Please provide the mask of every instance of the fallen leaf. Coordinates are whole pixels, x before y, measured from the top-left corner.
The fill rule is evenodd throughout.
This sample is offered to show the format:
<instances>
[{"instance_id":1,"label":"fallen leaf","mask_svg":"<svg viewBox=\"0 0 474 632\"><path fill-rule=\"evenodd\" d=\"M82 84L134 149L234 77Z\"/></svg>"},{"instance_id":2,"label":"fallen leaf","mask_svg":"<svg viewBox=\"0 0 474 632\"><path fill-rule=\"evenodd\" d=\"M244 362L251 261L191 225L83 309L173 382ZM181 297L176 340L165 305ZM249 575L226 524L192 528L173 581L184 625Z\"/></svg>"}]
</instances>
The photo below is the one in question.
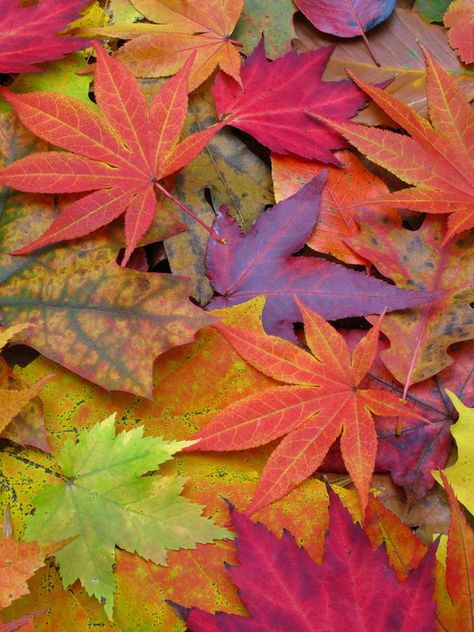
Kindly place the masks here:
<instances>
[{"instance_id":1,"label":"fallen leaf","mask_svg":"<svg viewBox=\"0 0 474 632\"><path fill-rule=\"evenodd\" d=\"M306 242L309 247L316 251L329 254L350 265L369 265L368 261L354 251L346 242L346 238L358 236L359 228L354 203L387 193L388 189L383 181L365 168L358 158L348 150L334 153L343 167L339 168L290 156L272 155L272 171L276 202L279 202L294 194L305 184L324 169L327 169L327 180L322 191L320 211L317 223ZM372 209L373 213L377 214L377 209ZM387 216L387 209L382 212Z\"/></svg>"},{"instance_id":2,"label":"fallen leaf","mask_svg":"<svg viewBox=\"0 0 474 632\"><path fill-rule=\"evenodd\" d=\"M440 478L448 496L451 512L451 518L448 536L446 558L446 570L437 568L435 590L437 601L437 620L442 631L453 632L463 630L470 632L474 631L474 534L445 475L440 471Z\"/></svg>"},{"instance_id":3,"label":"fallen leaf","mask_svg":"<svg viewBox=\"0 0 474 632\"><path fill-rule=\"evenodd\" d=\"M202 331L195 342L172 350L158 359L155 365L155 401L145 400L123 393L109 393L59 366L55 368L56 379L47 385L44 400L46 420L53 449L57 449L70 435L70 428L89 428L117 408L122 428L130 429L144 423L148 435L185 439L209 421L217 410L244 396L273 384L272 380L245 363L217 331L209 328ZM93 624L112 630L161 628L175 632L184 630L174 613L162 600L169 598L189 605L196 602L209 609L223 608L244 614L236 592L224 571L223 561L234 563L235 552L231 542L221 542L216 545L198 545L196 550L169 552L167 568L122 551L117 551L115 576L117 584L113 628L108 626L99 604L89 598L77 583L67 591L60 589L61 581L55 567L51 564L35 575L31 596L21 600L9 614L16 617L40 607L48 607L48 612L36 626L40 632L67 629L70 620L78 621L86 629ZM254 492L265 458L264 448L237 454L179 454L160 468L160 473L167 476L187 476L186 497L206 507L205 513L221 524L228 523L228 514L222 496L229 498L240 508L247 506ZM327 496L324 485L314 478L304 482L283 499L256 513L278 535L283 527L289 529L316 560L322 560L325 529L328 525ZM18 531L31 508L31 497L47 482L54 482L54 476L47 473L56 470L53 458L12 447L0 455L0 466L8 484L0 498L0 502L9 502ZM261 301L255 301L253 306L246 305L226 310L227 322L239 321L250 327L260 327ZM55 365L41 356L21 371L22 378L34 381L50 373ZM353 512L358 505L356 493L338 488L344 502ZM202 389L203 379L208 388Z\"/></svg>"},{"instance_id":4,"label":"fallen leaf","mask_svg":"<svg viewBox=\"0 0 474 632\"><path fill-rule=\"evenodd\" d=\"M442 22L444 14L452 0L415 0L414 8L425 21L432 22Z\"/></svg>"},{"instance_id":5,"label":"fallen leaf","mask_svg":"<svg viewBox=\"0 0 474 632\"><path fill-rule=\"evenodd\" d=\"M445 477L453 488L459 501L466 507L471 514L474 513L474 497L473 486L471 480L473 469L472 465L474 461L473 439L474 427L474 409L466 406L453 392L446 390L446 392L453 404L459 414L459 420L451 426L451 433L456 442L458 453L456 462L444 470ZM433 471L434 478L441 483L441 476L437 471Z\"/></svg>"},{"instance_id":6,"label":"fallen leaf","mask_svg":"<svg viewBox=\"0 0 474 632\"><path fill-rule=\"evenodd\" d=\"M250 53L258 44L263 34L265 38L266 52L270 59L274 59L291 50L291 41L295 34L293 23L293 18L296 8L292 0L274 0L270 2L263 2L259 0L244 0L244 7L234 32L234 37L242 43L245 52Z\"/></svg>"},{"instance_id":7,"label":"fallen leaf","mask_svg":"<svg viewBox=\"0 0 474 632\"><path fill-rule=\"evenodd\" d=\"M22 194L6 195L6 206L0 219L0 269L2 280L0 287L0 303L5 324L33 323L34 328L26 343L48 357L108 389L120 389L152 397L152 365L156 356L175 344L182 344L192 339L196 331L214 321L210 316L189 302L185 280L164 274L148 274L120 268L114 263L121 241L121 233L115 234L111 229L96 235L93 239L60 246L21 260L8 254L26 240L36 237L58 215L53 204ZM172 223L164 230L169 235Z\"/></svg>"},{"instance_id":8,"label":"fallen leaf","mask_svg":"<svg viewBox=\"0 0 474 632\"><path fill-rule=\"evenodd\" d=\"M450 213L447 231L443 243L459 233L474 227L474 156L471 138L474 125L474 112L462 93L443 68L425 51L428 78L427 85L431 125L400 101L386 92L354 78L356 82L387 114L401 125L412 137L407 137L390 131L370 128L350 123L330 122L331 127L343 134L347 139L370 159L395 174L402 180L414 186L363 203L369 205L396 206L429 213Z\"/></svg>"},{"instance_id":9,"label":"fallen leaf","mask_svg":"<svg viewBox=\"0 0 474 632\"><path fill-rule=\"evenodd\" d=\"M474 62L474 6L471 0L454 0L449 6L444 16L444 26L449 29L448 38L451 47L457 50L460 57L464 63L469 64Z\"/></svg>"},{"instance_id":10,"label":"fallen leaf","mask_svg":"<svg viewBox=\"0 0 474 632\"><path fill-rule=\"evenodd\" d=\"M225 73L219 73L212 88L218 114L222 124L230 125L248 133L276 153L293 153L299 156L334 164L338 164L331 151L345 146L343 139L336 133L308 116L307 111L329 114L342 121L354 116L364 103L363 94L348 80L336 82L325 82L320 80L333 49L328 47L298 55L294 50L272 62L266 60L263 38L246 62L241 71L242 87ZM306 81L308 76L312 77L311 82Z\"/></svg>"},{"instance_id":11,"label":"fallen leaf","mask_svg":"<svg viewBox=\"0 0 474 632\"><path fill-rule=\"evenodd\" d=\"M341 37L353 37L361 35L387 19L391 15L397 0L344 0L334 3L329 0L295 0L296 5L314 26L321 31Z\"/></svg>"},{"instance_id":12,"label":"fallen leaf","mask_svg":"<svg viewBox=\"0 0 474 632\"><path fill-rule=\"evenodd\" d=\"M468 99L474 98L474 83L472 79L472 70L465 67L447 42L445 29L440 26L428 24L413 11L404 9L395 9L390 19L381 29L377 29L369 34L370 47L380 64L376 65L363 41L359 40L346 41L338 43L329 61L323 78L327 80L337 80L346 78L348 69L367 83L378 84L388 83L384 91L398 98L421 116L428 117L428 109L426 95L426 69L420 49L420 44L430 51L434 58L439 62ZM372 103L355 117L356 122L373 125L398 126L376 104ZM333 38L311 30L307 26L303 25L297 28L297 33L305 48L316 48L333 43Z\"/></svg>"},{"instance_id":13,"label":"fallen leaf","mask_svg":"<svg viewBox=\"0 0 474 632\"><path fill-rule=\"evenodd\" d=\"M396 628L400 632L412 632L415 626L418 632L431 632L434 628L435 605L432 598L434 586L433 576L434 547L423 559L417 570L410 573L404 582L397 581L395 573L387 564L387 555L383 548L373 549L360 526L354 524L351 517L334 492L330 491L330 527L326 539L323 565L316 565L305 550L298 547L292 535L285 531L280 540L259 523L254 523L245 515L231 508L232 523L237 530L236 544L240 566L227 566L227 572L239 591L239 595L250 616L246 617L219 612L211 614L195 607L188 609L173 603L192 632L252 630L279 632L296 629L318 632L349 629L383 631ZM381 591L385 595L382 608L380 598Z\"/></svg>"},{"instance_id":14,"label":"fallen leaf","mask_svg":"<svg viewBox=\"0 0 474 632\"><path fill-rule=\"evenodd\" d=\"M20 119L31 131L45 140L70 151L35 152L2 169L0 179L4 184L25 191L35 191L43 193L74 193L94 191L70 204L44 234L33 242L17 250L14 254L25 254L49 244L86 235L111 222L125 212L126 251L122 263L126 264L132 252L151 225L157 209L156 187L159 197L171 195L157 181L177 171L195 157L217 130L219 125L177 143L187 108L187 87L188 63L178 75L167 83L148 109L137 82L125 67L108 56L100 45L96 45L98 61L95 83L95 94L101 113L97 113L76 99L53 93L35 93L20 95L3 90L4 97L13 105Z\"/></svg>"},{"instance_id":15,"label":"fallen leaf","mask_svg":"<svg viewBox=\"0 0 474 632\"><path fill-rule=\"evenodd\" d=\"M82 430L75 443L68 439L55 457L61 469L56 484L47 484L34 499L35 513L28 517L25 538L43 543L74 538L56 554L65 588L79 579L88 592L101 601L108 616L112 618L114 603L114 590L113 567L116 545L160 564L166 564L166 549L194 548L197 542L205 543L231 536L229 532L201 516L202 507L191 503L180 495L186 479L175 477L142 477L145 473L155 469L190 442L166 442L161 438L144 437L142 427L115 435L115 415L87 430Z\"/></svg>"},{"instance_id":16,"label":"fallen leaf","mask_svg":"<svg viewBox=\"0 0 474 632\"><path fill-rule=\"evenodd\" d=\"M228 205L231 214L244 230L248 229L259 214L270 204L274 202L270 170L263 160L248 149L231 128L224 128L211 140L197 157L177 174L166 181L167 188L207 224L211 225L216 216L214 210L224 204ZM172 272L190 278L190 294L204 306L212 297L213 291L205 274L205 256L208 233L195 222L183 217L189 229L166 240L165 247ZM190 95L190 107L184 128L186 135L201 130L215 123L215 110L209 84L205 84ZM165 200L162 205L172 214L173 201ZM209 196L212 202L212 207L209 202Z\"/></svg>"},{"instance_id":17,"label":"fallen leaf","mask_svg":"<svg viewBox=\"0 0 474 632\"><path fill-rule=\"evenodd\" d=\"M318 217L319 202L324 182L324 174L319 174L294 195L260 215L244 237L237 224L225 209L221 210L213 225L214 230L228 242L225 246L209 240L206 260L208 276L215 290L220 294L209 303L207 309L219 309L244 302L256 296L263 295L267 297L263 317L265 332L295 340L292 324L300 319L294 296L298 296L310 307L329 320L378 313L387 310L401 309L429 300L430 294L399 289L380 280L316 257L291 256L302 248L312 233Z\"/></svg>"},{"instance_id":18,"label":"fallen leaf","mask_svg":"<svg viewBox=\"0 0 474 632\"><path fill-rule=\"evenodd\" d=\"M184 3L179 0L133 0L133 5L148 22L120 24L94 29L94 33L102 37L131 40L118 49L114 57L127 66L136 77L159 77L173 75L181 68L192 52L196 52L189 75L189 90L192 91L205 81L217 67L239 82L240 54L231 35L243 8L243 0L209 0L205 3Z\"/></svg>"},{"instance_id":19,"label":"fallen leaf","mask_svg":"<svg viewBox=\"0 0 474 632\"><path fill-rule=\"evenodd\" d=\"M36 542L19 542L11 537L0 537L0 608L5 608L16 599L28 592L27 580L34 574L36 570L44 564L44 552Z\"/></svg>"},{"instance_id":20,"label":"fallen leaf","mask_svg":"<svg viewBox=\"0 0 474 632\"><path fill-rule=\"evenodd\" d=\"M359 389L359 385L372 365L376 355L379 329L378 325L358 344L351 355L343 337L319 315L298 301L304 324L306 339L312 355L287 341L274 337L219 323L215 326L245 360L263 373L284 384L245 398L226 408L194 436L200 441L185 451L231 451L256 447L284 437L266 464L253 500L247 512L252 513L281 497L317 470L329 449L342 432L341 449L344 461L358 491L363 511L367 503L370 480L374 469L377 441L372 413L394 416L416 415L413 409L409 410L400 399L382 389L367 390Z\"/></svg>"},{"instance_id":21,"label":"fallen leaf","mask_svg":"<svg viewBox=\"0 0 474 632\"><path fill-rule=\"evenodd\" d=\"M68 24L76 19L81 11L87 6L90 0L70 0L65 3L59 3L55 0L41 0L33 5L23 6L18 0L8 0L2 3L2 34L0 38L0 73L13 73L36 72L40 70L36 64L49 60L61 58L68 53L84 47L88 44L87 40L58 35Z\"/></svg>"},{"instance_id":22,"label":"fallen leaf","mask_svg":"<svg viewBox=\"0 0 474 632\"><path fill-rule=\"evenodd\" d=\"M474 302L474 234L468 233L442 244L446 229L446 218L431 216L426 217L421 227L414 231L403 228L401 221L396 215L379 217L371 211L360 214L360 234L348 242L358 255L372 262L379 272L393 281L397 287L443 293L441 297L422 306L387 315L380 329L392 344L381 353L382 361L399 382L405 385L405 395L411 385L424 380L437 374L453 362L447 348L457 342L474 338L474 325L470 303Z\"/></svg>"}]
</instances>

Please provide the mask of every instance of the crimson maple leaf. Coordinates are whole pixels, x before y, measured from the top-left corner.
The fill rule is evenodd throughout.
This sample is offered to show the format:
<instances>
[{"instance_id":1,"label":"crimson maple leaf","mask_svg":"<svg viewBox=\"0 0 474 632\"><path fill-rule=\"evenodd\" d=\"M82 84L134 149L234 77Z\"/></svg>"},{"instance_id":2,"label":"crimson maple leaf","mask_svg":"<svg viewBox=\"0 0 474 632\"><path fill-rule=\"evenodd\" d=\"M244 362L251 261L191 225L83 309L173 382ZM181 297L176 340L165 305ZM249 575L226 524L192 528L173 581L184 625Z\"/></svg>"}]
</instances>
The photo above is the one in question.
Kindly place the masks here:
<instances>
[{"instance_id":1,"label":"crimson maple leaf","mask_svg":"<svg viewBox=\"0 0 474 632\"><path fill-rule=\"evenodd\" d=\"M68 24L76 19L81 11L89 4L90 0L67 0L67 2L58 2L58 0L41 0L33 5L23 6L19 0L0 0L1 29L0 38L0 73L19 73L36 72L40 69L34 65L41 62L60 58L68 53L84 47L88 44L88 40L62 36L57 34L65 29Z\"/></svg>"},{"instance_id":2,"label":"crimson maple leaf","mask_svg":"<svg viewBox=\"0 0 474 632\"><path fill-rule=\"evenodd\" d=\"M151 225L157 206L156 192L170 198L202 224L200 220L177 200L160 184L159 180L173 174L193 159L220 128L219 124L194 134L178 142L187 109L187 81L192 61L191 57L181 71L166 83L149 108L135 78L122 64L108 56L100 45L96 44L97 64L94 86L99 113L74 98L60 94L46 93L15 94L3 89L2 94L14 107L23 124L39 137L69 152L54 151L33 153L17 161L0 171L0 182L23 191L46 193L65 193L92 192L69 205L41 237L12 254L25 254L51 243L81 237L111 222L125 212L126 249L122 265L126 264L135 247Z\"/></svg>"},{"instance_id":3,"label":"crimson maple leaf","mask_svg":"<svg viewBox=\"0 0 474 632\"><path fill-rule=\"evenodd\" d=\"M423 49L427 67L427 92L431 125L402 102L383 90L370 85L351 75L354 80L390 117L411 134L411 138L394 132L350 123L342 123L315 115L316 119L326 121L331 128L338 131L371 160L392 172L402 180L414 186L366 201L364 205L384 205L390 207L396 206L429 213L451 213L444 242L456 234L474 227L474 112L466 98L449 74Z\"/></svg>"},{"instance_id":4,"label":"crimson maple leaf","mask_svg":"<svg viewBox=\"0 0 474 632\"><path fill-rule=\"evenodd\" d=\"M417 569L409 574L406 580L398 582L394 569L389 566L387 554L383 547L373 549L367 536L359 525L355 523L335 492L330 489L330 526L326 539L323 565L316 564L304 548L300 548L291 534L285 530L280 540L262 524L252 522L246 515L231 508L232 522L237 531L236 545L240 566L226 566L228 575L239 591L239 595L249 613L249 617L219 612L212 614L195 607L188 608L169 602L186 622L188 629L193 632L286 632L290 631L337 632L349 630L379 632L432 632L435 623L434 582L433 574L435 545L426 553Z\"/></svg>"},{"instance_id":5,"label":"crimson maple leaf","mask_svg":"<svg viewBox=\"0 0 474 632\"><path fill-rule=\"evenodd\" d=\"M213 87L213 94L219 116L224 117L223 122L248 133L276 153L290 153L328 163L339 164L330 150L346 146L344 139L337 133L308 116L307 111L329 115L343 122L355 115L365 102L363 94L350 80L328 82L321 79L333 50L331 46L300 54L293 51L272 62L266 60L263 39L249 57L241 72L242 86L226 73L219 73Z\"/></svg>"},{"instance_id":6,"label":"crimson maple leaf","mask_svg":"<svg viewBox=\"0 0 474 632\"><path fill-rule=\"evenodd\" d=\"M259 446L286 435L271 456L264 469L253 500L247 512L252 513L283 496L317 469L342 430L341 449L345 464L357 487L363 510L367 504L369 486L374 467L377 445L377 439L372 414L409 416L414 414L405 402L383 389L363 389L359 386L376 357L380 320L357 345L351 355L344 338L319 315L298 302L304 323L306 338L312 355L283 339L218 323L214 325L241 356L256 369L274 379L287 384L270 388L236 402L218 413L211 423L198 432L194 438L201 440L185 451L219 451L240 450Z\"/></svg>"}]
</instances>

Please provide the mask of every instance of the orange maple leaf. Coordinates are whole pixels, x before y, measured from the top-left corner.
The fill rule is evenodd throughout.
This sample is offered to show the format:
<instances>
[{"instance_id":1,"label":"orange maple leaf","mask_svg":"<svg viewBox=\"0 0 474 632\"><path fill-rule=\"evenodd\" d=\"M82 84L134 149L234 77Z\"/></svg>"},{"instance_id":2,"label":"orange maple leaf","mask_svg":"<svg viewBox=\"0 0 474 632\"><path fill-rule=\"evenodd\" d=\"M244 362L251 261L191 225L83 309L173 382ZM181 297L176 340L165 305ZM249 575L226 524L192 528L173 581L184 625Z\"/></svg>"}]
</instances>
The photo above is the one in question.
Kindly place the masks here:
<instances>
[{"instance_id":1,"label":"orange maple leaf","mask_svg":"<svg viewBox=\"0 0 474 632\"><path fill-rule=\"evenodd\" d=\"M178 143L187 110L187 81L192 61L191 57L181 71L164 85L149 108L135 78L123 65L108 56L99 44L95 44L97 63L95 78L95 94L100 114L77 99L61 94L43 93L16 94L2 89L2 94L14 107L22 123L35 134L47 141L68 151L35 152L0 170L0 182L22 191L45 193L67 193L92 192L69 205L40 237L13 254L26 254L46 245L83 236L111 222L125 212L126 249L122 265L126 264L135 247L151 225L157 208L157 195L171 198L184 210L205 226L196 216L170 194L158 181L181 169L198 154L222 125L218 124L190 136Z\"/></svg>"},{"instance_id":2,"label":"orange maple leaf","mask_svg":"<svg viewBox=\"0 0 474 632\"><path fill-rule=\"evenodd\" d=\"M436 582L437 618L442 630L462 630L466 632L474 632L474 533L465 516L451 486L444 473L440 469L439 474L448 497L450 508L450 522L446 554L446 573L440 564L435 572Z\"/></svg>"},{"instance_id":3,"label":"orange maple leaf","mask_svg":"<svg viewBox=\"0 0 474 632\"><path fill-rule=\"evenodd\" d=\"M315 115L340 133L371 160L387 169L414 187L400 190L388 195L364 201L364 205L375 205L396 206L429 213L450 213L445 243L451 236L474 227L474 112L465 97L445 70L424 50L427 68L427 92L431 125L402 102L383 90L367 84L349 73L352 79L394 120L411 134L411 138L394 132L348 123L341 123Z\"/></svg>"},{"instance_id":4,"label":"orange maple leaf","mask_svg":"<svg viewBox=\"0 0 474 632\"><path fill-rule=\"evenodd\" d=\"M241 43L231 39L231 35L240 16L243 6L243 0L208 0L204 2L188 2L184 3L180 0L131 0L134 6L151 24L142 22L126 25L115 25L94 29L98 35L130 40L113 55L127 66L137 77L159 77L175 74L194 50L196 52L189 78L189 87L191 92L205 81L217 67L240 83L240 55L237 48Z\"/></svg>"},{"instance_id":5,"label":"orange maple leaf","mask_svg":"<svg viewBox=\"0 0 474 632\"><path fill-rule=\"evenodd\" d=\"M272 378L288 385L270 388L245 398L227 407L193 438L201 440L185 451L209 450L224 451L245 449L259 446L286 435L271 456L263 471L255 496L248 510L252 513L283 496L295 486L307 478L319 467L330 447L342 432L341 449L345 464L357 487L363 510L367 504L369 486L375 463L377 440L372 414L410 416L414 412L406 403L385 390L358 388L376 357L380 320L357 345L351 354L343 337L319 315L297 301L303 317L307 342L312 354L283 339L218 323L214 325L242 357L255 368Z\"/></svg>"}]
</instances>

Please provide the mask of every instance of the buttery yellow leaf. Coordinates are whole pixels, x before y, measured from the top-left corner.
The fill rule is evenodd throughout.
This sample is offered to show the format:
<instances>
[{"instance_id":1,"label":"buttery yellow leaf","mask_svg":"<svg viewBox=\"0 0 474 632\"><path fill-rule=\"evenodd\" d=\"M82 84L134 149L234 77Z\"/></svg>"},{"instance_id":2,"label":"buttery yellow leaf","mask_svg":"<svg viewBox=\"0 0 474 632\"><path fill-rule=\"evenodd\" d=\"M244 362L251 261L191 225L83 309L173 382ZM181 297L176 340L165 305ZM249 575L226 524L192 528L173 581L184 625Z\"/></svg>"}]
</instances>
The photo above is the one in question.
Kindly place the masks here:
<instances>
[{"instance_id":1,"label":"buttery yellow leaf","mask_svg":"<svg viewBox=\"0 0 474 632\"><path fill-rule=\"evenodd\" d=\"M458 457L456 462L451 466L447 468L444 472L456 495L460 502L474 515L474 408L467 408L455 394L448 390L445 390L459 414L459 420L451 427L451 433L456 442L458 450ZM433 475L436 480L441 483L441 479L439 473L434 470Z\"/></svg>"}]
</instances>

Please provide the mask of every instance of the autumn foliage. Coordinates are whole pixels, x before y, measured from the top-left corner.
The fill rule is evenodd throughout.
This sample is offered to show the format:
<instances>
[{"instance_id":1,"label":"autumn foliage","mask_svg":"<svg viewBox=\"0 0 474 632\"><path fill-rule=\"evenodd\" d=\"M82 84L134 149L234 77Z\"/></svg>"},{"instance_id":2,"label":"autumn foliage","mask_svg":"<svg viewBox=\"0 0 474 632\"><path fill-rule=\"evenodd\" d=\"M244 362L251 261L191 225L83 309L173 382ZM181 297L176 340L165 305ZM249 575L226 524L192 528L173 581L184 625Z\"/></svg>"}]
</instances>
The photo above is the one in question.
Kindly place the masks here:
<instances>
[{"instance_id":1,"label":"autumn foliage","mask_svg":"<svg viewBox=\"0 0 474 632\"><path fill-rule=\"evenodd\" d=\"M152 631L474 632L474 110L474 9L469 0L187 0L0 0L2 27L0 41L0 632Z\"/></svg>"}]
</instances>

